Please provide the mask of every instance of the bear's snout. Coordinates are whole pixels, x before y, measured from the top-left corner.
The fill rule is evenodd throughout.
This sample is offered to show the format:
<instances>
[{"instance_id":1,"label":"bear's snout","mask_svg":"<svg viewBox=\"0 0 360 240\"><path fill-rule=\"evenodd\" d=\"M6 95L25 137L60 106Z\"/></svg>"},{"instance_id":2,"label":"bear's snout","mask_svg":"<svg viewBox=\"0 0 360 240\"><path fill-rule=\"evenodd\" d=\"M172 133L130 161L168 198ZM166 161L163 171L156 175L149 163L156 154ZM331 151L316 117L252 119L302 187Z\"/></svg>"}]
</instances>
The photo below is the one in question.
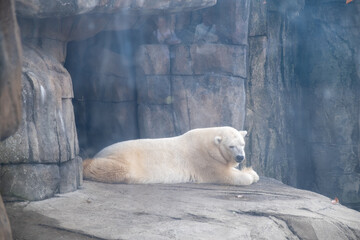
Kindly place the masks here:
<instances>
[{"instance_id":1,"label":"bear's snout","mask_svg":"<svg viewBox=\"0 0 360 240\"><path fill-rule=\"evenodd\" d=\"M236 158L236 162L240 163L244 160L244 156L240 155L237 155Z\"/></svg>"}]
</instances>

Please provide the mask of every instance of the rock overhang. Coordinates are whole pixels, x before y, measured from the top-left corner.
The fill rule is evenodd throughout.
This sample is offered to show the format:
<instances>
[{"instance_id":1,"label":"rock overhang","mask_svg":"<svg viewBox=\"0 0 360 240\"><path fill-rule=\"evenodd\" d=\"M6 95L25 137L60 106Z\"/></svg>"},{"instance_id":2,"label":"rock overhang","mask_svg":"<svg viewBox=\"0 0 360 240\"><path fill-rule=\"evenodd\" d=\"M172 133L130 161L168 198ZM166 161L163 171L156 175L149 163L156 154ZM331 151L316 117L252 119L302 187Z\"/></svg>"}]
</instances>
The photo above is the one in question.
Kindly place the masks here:
<instances>
[{"instance_id":1,"label":"rock overhang","mask_svg":"<svg viewBox=\"0 0 360 240\"><path fill-rule=\"evenodd\" d=\"M109 0L102 1L98 0L87 1L79 0L57 0L53 1L35 0L16 0L16 11L18 16L30 18L60 18L73 16L83 14L92 14L96 13L109 14L129 12L136 14L155 14L163 11L171 13L174 13L182 11L190 11L213 6L216 4L217 0L149 0L117 0L119 1Z\"/></svg>"}]
</instances>

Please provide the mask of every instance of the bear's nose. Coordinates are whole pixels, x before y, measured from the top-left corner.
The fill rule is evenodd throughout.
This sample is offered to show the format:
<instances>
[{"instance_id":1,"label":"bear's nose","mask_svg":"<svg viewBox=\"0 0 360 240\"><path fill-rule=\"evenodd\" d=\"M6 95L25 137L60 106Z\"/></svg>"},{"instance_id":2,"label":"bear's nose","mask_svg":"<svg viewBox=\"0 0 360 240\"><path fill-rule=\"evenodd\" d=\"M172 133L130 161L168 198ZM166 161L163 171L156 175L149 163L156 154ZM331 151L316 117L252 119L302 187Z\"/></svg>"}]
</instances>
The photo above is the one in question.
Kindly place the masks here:
<instances>
[{"instance_id":1,"label":"bear's nose","mask_svg":"<svg viewBox=\"0 0 360 240\"><path fill-rule=\"evenodd\" d=\"M244 156L240 155L237 155L236 157L236 161L239 163L243 161L244 160Z\"/></svg>"}]
</instances>

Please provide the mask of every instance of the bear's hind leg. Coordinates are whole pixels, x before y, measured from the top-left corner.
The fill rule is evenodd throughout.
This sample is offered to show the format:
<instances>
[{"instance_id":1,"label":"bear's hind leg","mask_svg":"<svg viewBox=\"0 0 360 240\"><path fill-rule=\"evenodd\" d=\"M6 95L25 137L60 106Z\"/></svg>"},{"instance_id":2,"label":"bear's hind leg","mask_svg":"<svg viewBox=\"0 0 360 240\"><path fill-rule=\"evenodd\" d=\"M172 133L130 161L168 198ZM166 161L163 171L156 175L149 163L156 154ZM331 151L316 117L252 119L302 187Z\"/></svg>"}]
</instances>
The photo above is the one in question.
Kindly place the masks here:
<instances>
[{"instance_id":1,"label":"bear's hind leg","mask_svg":"<svg viewBox=\"0 0 360 240\"><path fill-rule=\"evenodd\" d=\"M83 161L83 171L84 179L87 179L101 182L110 183L126 183L127 181L128 170L125 165L118 161L112 159L102 158L96 158L94 159L87 159Z\"/></svg>"}]
</instances>

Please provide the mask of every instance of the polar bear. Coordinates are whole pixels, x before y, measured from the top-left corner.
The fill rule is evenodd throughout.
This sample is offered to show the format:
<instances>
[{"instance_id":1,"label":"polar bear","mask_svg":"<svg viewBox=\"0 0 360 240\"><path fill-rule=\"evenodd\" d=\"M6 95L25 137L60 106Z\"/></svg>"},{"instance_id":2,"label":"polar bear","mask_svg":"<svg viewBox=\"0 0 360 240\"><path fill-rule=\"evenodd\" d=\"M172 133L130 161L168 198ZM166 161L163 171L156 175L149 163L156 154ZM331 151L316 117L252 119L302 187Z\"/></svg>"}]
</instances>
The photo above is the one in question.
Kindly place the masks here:
<instances>
[{"instance_id":1,"label":"polar bear","mask_svg":"<svg viewBox=\"0 0 360 240\"><path fill-rule=\"evenodd\" d=\"M245 159L245 153L244 151L246 131L239 131L231 127L216 127L212 128L202 128L191 130L180 136L169 138L131 140L117 143L105 148L95 155L93 159L88 159L83 161L84 175L85 179L109 183L134 183L138 184L155 183L182 183L186 182L207 183L227 184L232 185L249 185L259 180L257 173L251 168L247 168L240 170L235 167Z\"/></svg>"}]
</instances>

